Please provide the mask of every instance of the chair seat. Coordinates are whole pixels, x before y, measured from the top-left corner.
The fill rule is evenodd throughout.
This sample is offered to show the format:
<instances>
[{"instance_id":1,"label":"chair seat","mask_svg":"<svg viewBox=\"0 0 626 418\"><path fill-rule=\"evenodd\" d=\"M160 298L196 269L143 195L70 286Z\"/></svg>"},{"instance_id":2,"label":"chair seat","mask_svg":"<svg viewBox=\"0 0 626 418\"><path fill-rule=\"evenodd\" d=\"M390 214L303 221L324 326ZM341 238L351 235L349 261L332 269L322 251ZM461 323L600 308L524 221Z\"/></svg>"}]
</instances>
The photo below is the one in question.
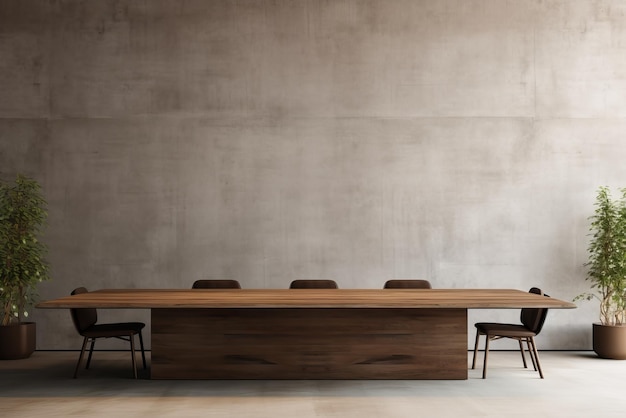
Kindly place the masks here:
<instances>
[{"instance_id":1,"label":"chair seat","mask_svg":"<svg viewBox=\"0 0 626 418\"><path fill-rule=\"evenodd\" d=\"M92 338L109 337L114 337L122 335L131 335L138 334L145 326L145 324L140 322L129 322L125 323L95 324L80 332L83 336Z\"/></svg>"},{"instance_id":2,"label":"chair seat","mask_svg":"<svg viewBox=\"0 0 626 418\"><path fill-rule=\"evenodd\" d=\"M536 333L529 330L522 325L516 324L490 323L476 323L475 326L479 332L486 335L508 337L532 337L536 336Z\"/></svg>"}]
</instances>

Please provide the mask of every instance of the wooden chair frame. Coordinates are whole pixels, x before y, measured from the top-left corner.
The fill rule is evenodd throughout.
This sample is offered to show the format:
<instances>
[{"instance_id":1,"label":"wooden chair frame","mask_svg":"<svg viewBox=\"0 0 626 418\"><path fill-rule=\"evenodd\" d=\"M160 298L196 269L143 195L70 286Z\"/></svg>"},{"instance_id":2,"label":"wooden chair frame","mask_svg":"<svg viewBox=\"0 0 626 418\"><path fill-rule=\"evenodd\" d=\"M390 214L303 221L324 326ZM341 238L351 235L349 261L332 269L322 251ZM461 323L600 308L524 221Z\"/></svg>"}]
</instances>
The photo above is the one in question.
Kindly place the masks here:
<instances>
[{"instance_id":1,"label":"wooden chair frame","mask_svg":"<svg viewBox=\"0 0 626 418\"><path fill-rule=\"evenodd\" d=\"M472 369L475 369L479 341L480 335L485 335L486 339L484 353L482 378L486 379L489 348L489 342L503 338L514 339L518 341L523 362L524 368L528 368L527 362L524 352L524 344L525 342L535 371L538 371L540 378L544 378L543 372L541 367L534 337L539 334L543 326L548 310L547 308L525 308L521 310L521 324L476 323L475 326L477 330L473 354ZM540 288L532 287L529 292L549 297L549 295L543 293Z\"/></svg>"},{"instance_id":2,"label":"wooden chair frame","mask_svg":"<svg viewBox=\"0 0 626 418\"><path fill-rule=\"evenodd\" d=\"M93 308L75 308L70 310L73 322L77 331L83 338L83 343L77 364L72 378L76 378L86 350L87 344L91 342L89 353L85 369L89 369L93 353L96 340L100 338L115 338L130 342L132 366L134 379L137 379L136 353L134 339L134 335L138 333L144 370L147 368L145 353L142 335L142 330L145 324L140 322L98 324L97 310ZM81 287L74 290L71 294L74 295L88 292L86 288Z\"/></svg>"}]
</instances>

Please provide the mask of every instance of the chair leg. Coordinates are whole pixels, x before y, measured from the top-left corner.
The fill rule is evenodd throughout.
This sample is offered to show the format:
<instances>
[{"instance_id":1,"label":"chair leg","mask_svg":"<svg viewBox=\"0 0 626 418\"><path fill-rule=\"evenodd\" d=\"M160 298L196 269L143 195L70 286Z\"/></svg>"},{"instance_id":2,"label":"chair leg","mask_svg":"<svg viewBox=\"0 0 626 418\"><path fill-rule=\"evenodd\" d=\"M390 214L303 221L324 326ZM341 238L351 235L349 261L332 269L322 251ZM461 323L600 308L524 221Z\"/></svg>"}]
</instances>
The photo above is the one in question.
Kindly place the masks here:
<instances>
[{"instance_id":1,"label":"chair leg","mask_svg":"<svg viewBox=\"0 0 626 418\"><path fill-rule=\"evenodd\" d=\"M522 358L523 362L524 368L527 368L527 364L524 352L524 349L523 344L521 339L518 339L518 341ZM531 357L532 359L532 355L531 353Z\"/></svg>"},{"instance_id":2,"label":"chair leg","mask_svg":"<svg viewBox=\"0 0 626 418\"><path fill-rule=\"evenodd\" d=\"M85 369L89 369L91 361L95 343L96 338L92 338L88 358Z\"/></svg>"},{"instance_id":3,"label":"chair leg","mask_svg":"<svg viewBox=\"0 0 626 418\"><path fill-rule=\"evenodd\" d=\"M528 351L530 355L534 370L537 371L537 363L534 352L533 352L529 337L528 339L527 337L526 339L527 347L528 347Z\"/></svg>"},{"instance_id":4,"label":"chair leg","mask_svg":"<svg viewBox=\"0 0 626 418\"><path fill-rule=\"evenodd\" d=\"M530 337L528 341L531 344L532 348L535 358L537 369L540 375L541 380L542 379L544 378L542 370L540 364L538 356L538 352L536 348L536 343L535 345L534 337Z\"/></svg>"},{"instance_id":5,"label":"chair leg","mask_svg":"<svg viewBox=\"0 0 626 418\"><path fill-rule=\"evenodd\" d=\"M487 366L489 347L490 337L487 333L486 336L485 351L484 355L483 372L482 378L485 379L486 379Z\"/></svg>"},{"instance_id":6,"label":"chair leg","mask_svg":"<svg viewBox=\"0 0 626 418\"><path fill-rule=\"evenodd\" d=\"M147 368L145 355L143 339L142 337L142 333L143 332L139 331L139 338L141 350L142 357L143 363L143 368L145 369Z\"/></svg>"},{"instance_id":7,"label":"chair leg","mask_svg":"<svg viewBox=\"0 0 626 418\"><path fill-rule=\"evenodd\" d=\"M84 339L81 351L75 370L73 377L74 379L77 378L77 374L84 355L85 350L87 345L88 339L87 337L84 337Z\"/></svg>"},{"instance_id":8,"label":"chair leg","mask_svg":"<svg viewBox=\"0 0 626 418\"><path fill-rule=\"evenodd\" d=\"M480 332L477 329L476 334L476 336L474 350L473 354L472 369L475 369L476 360L477 356L477 352L479 341Z\"/></svg>"},{"instance_id":9,"label":"chair leg","mask_svg":"<svg viewBox=\"0 0 626 418\"><path fill-rule=\"evenodd\" d=\"M137 371L135 354L134 335L132 334L128 337L130 337L131 353L132 363L134 378L137 379Z\"/></svg>"}]
</instances>

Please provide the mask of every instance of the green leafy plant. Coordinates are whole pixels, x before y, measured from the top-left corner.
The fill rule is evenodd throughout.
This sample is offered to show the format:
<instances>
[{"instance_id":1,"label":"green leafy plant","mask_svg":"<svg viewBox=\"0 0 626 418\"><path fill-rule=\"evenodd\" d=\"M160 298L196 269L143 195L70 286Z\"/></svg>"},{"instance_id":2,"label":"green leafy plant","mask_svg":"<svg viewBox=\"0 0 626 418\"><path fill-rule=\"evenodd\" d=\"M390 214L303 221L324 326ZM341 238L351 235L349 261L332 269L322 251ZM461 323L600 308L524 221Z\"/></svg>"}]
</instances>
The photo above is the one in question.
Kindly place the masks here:
<instances>
[{"instance_id":1,"label":"green leafy plant","mask_svg":"<svg viewBox=\"0 0 626 418\"><path fill-rule=\"evenodd\" d=\"M46 202L42 194L40 184L35 180L18 174L13 184L4 182L0 182L0 300L2 311L0 313L1 325L8 325L14 322L21 322L29 315L27 310L33 304L36 298L36 287L38 283L49 279L48 266L44 258L47 252L47 248L38 238L47 218Z\"/></svg>"},{"instance_id":2,"label":"green leafy plant","mask_svg":"<svg viewBox=\"0 0 626 418\"><path fill-rule=\"evenodd\" d=\"M591 239L588 249L589 259L586 264L588 271L586 279L591 282L592 293L585 293L578 296L574 300L597 298L600 302L600 320L603 325L621 325L625 323L626 315L626 188L620 189L621 197L617 199L613 199L607 187L600 187L598 191L595 205L596 207L594 215L590 217L591 223L590 227Z\"/></svg>"}]
</instances>

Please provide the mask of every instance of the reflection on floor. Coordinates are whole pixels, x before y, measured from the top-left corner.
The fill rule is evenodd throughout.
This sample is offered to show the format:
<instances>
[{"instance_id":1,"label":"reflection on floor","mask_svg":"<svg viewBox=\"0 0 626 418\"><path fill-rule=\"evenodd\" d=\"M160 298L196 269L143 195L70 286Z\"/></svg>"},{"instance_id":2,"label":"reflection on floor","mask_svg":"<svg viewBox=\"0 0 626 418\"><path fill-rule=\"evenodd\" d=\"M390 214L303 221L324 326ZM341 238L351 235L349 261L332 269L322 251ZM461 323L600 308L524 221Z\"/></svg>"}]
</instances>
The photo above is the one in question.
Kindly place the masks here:
<instances>
[{"instance_id":1,"label":"reflection on floor","mask_svg":"<svg viewBox=\"0 0 626 418\"><path fill-rule=\"evenodd\" d=\"M592 352L540 352L545 377L542 381L533 369L523 369L518 351L492 351L491 355L487 380L481 380L481 370L470 370L468 381L312 381L153 381L148 379L149 372L142 371L139 380L133 380L128 352L95 352L90 370L81 370L77 380L71 378L78 353L37 351L30 359L14 361L0 361L0 417L176 417L291 417L295 418L324 417L392 418L401 417L582 417L625 417L626 397L623 390L626 377L626 361L599 360ZM467 363L471 365L471 352Z\"/></svg>"}]
</instances>

